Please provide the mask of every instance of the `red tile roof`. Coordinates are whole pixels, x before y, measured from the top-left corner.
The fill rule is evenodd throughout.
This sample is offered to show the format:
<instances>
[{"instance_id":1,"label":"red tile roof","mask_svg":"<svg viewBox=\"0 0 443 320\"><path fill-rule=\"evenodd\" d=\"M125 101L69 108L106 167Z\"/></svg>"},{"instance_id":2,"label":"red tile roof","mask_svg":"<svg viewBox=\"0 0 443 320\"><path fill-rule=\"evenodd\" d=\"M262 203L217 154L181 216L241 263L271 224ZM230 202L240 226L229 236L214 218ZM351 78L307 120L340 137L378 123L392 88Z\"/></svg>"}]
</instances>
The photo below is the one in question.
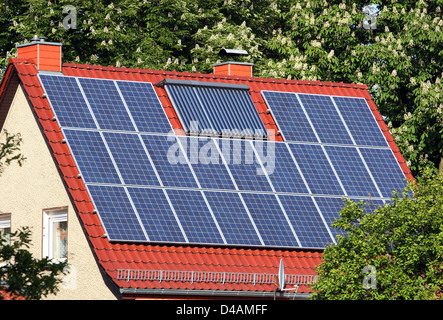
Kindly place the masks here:
<instances>
[{"instance_id":1,"label":"red tile roof","mask_svg":"<svg viewBox=\"0 0 443 320\"><path fill-rule=\"evenodd\" d=\"M4 288L0 288L0 301L3 300L26 300L26 298L20 295L16 294L12 292L7 292Z\"/></svg>"},{"instance_id":2,"label":"red tile roof","mask_svg":"<svg viewBox=\"0 0 443 320\"><path fill-rule=\"evenodd\" d=\"M140 292L148 292L152 289L192 290L197 293L203 290L215 290L219 292L274 292L274 284L254 280L230 282L225 279L233 272L251 276L255 274L277 274L280 259L284 260L286 274L315 275L315 268L321 261L321 251L311 251L300 249L265 249L218 247L112 243L104 236L104 230L96 213L83 182L78 176L78 172L57 122L53 120L53 113L37 77L38 72L35 66L22 59L11 59L6 74L7 78L16 71L47 139L64 181L86 231L94 252L101 266L118 287ZM407 178L412 179L410 172L370 95L366 86L340 83L268 79L193 73L120 68L64 63L62 69L63 75L72 76L151 82L155 85L166 77L174 79L212 81L246 84L250 87L251 96L267 128L276 130L276 125L260 93L261 90L285 91L362 97L366 99L385 136L396 156ZM182 129L171 103L164 89L160 87L154 87L173 127L178 132ZM164 273L151 274L143 280L146 274L132 274L128 281L128 274L118 271L123 270L162 270ZM200 281L192 276L208 276L211 271L224 276L224 279ZM173 276L170 271L182 271L177 281L165 280L167 276ZM301 285L298 293L306 293L310 292L307 286ZM0 87L0 96L4 93L6 79ZM276 139L282 141L281 137L277 134ZM2 121L0 113L0 126Z\"/></svg>"}]
</instances>

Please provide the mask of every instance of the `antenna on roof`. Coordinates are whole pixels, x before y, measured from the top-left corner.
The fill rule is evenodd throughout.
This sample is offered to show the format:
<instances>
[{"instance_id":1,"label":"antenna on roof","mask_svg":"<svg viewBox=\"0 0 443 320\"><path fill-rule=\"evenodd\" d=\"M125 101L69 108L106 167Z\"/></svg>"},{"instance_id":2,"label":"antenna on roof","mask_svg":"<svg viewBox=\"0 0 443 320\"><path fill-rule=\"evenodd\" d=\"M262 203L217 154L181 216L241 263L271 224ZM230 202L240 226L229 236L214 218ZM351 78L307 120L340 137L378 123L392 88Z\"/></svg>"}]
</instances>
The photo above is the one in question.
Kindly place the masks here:
<instances>
[{"instance_id":1,"label":"antenna on roof","mask_svg":"<svg viewBox=\"0 0 443 320\"><path fill-rule=\"evenodd\" d=\"M295 288L291 288L285 289L286 283L285 276L283 259L281 259L280 262L279 269L277 277L278 283L278 287L279 291L290 291L295 290L294 294L296 294L299 288L298 284L293 287ZM274 298L275 300L276 289L275 287L274 292Z\"/></svg>"},{"instance_id":2,"label":"antenna on roof","mask_svg":"<svg viewBox=\"0 0 443 320\"><path fill-rule=\"evenodd\" d=\"M280 262L279 270L278 275L278 282L280 290L283 291L286 283L285 284L285 279L284 266L283 259L281 259Z\"/></svg>"}]
</instances>

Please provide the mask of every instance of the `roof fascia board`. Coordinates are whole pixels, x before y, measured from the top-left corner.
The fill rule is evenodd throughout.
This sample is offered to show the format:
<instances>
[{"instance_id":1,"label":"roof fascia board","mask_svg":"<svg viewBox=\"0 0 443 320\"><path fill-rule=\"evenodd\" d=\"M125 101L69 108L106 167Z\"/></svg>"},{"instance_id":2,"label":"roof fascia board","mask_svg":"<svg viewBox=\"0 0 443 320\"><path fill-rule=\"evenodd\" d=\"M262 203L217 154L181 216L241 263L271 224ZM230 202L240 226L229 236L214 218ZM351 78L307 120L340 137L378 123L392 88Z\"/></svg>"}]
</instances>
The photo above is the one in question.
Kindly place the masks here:
<instances>
[{"instance_id":1,"label":"roof fascia board","mask_svg":"<svg viewBox=\"0 0 443 320\"><path fill-rule=\"evenodd\" d=\"M1 81L0 86L0 129L2 128L5 120L6 120L6 116L9 111L9 108L12 102L12 100L18 87L20 81L15 67L13 63L9 63ZM15 85L15 88L10 86ZM16 78L16 81L13 80ZM9 97L9 100L6 98Z\"/></svg>"}]
</instances>

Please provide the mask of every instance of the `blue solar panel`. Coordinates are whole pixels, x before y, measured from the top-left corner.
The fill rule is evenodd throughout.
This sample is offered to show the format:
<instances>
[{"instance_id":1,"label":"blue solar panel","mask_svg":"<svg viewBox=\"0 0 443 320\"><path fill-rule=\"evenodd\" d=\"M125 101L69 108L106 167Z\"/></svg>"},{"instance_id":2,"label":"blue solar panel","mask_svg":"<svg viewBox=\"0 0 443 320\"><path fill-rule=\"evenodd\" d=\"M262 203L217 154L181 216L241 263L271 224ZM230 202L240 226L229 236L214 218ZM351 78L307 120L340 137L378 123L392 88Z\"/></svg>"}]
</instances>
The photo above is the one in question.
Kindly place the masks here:
<instances>
[{"instance_id":1,"label":"blue solar panel","mask_svg":"<svg viewBox=\"0 0 443 320\"><path fill-rule=\"evenodd\" d=\"M167 190L167 193L188 239L192 243L199 243L222 244L224 243L223 239L204 199L201 191L189 190Z\"/></svg>"},{"instance_id":2,"label":"blue solar panel","mask_svg":"<svg viewBox=\"0 0 443 320\"><path fill-rule=\"evenodd\" d=\"M299 97L322 143L353 144L351 139L342 122L330 96L306 94L299 94Z\"/></svg>"},{"instance_id":3,"label":"blue solar panel","mask_svg":"<svg viewBox=\"0 0 443 320\"><path fill-rule=\"evenodd\" d=\"M186 242L182 232L165 195L165 191L160 189L144 188L128 188L132 200L136 208L150 241L157 242L174 242L181 243Z\"/></svg>"},{"instance_id":4,"label":"blue solar panel","mask_svg":"<svg viewBox=\"0 0 443 320\"><path fill-rule=\"evenodd\" d=\"M254 146L257 152L259 159L262 159L266 171L273 185L276 192L308 193L308 190L294 162L287 144L283 143L274 142L254 141Z\"/></svg>"},{"instance_id":5,"label":"blue solar panel","mask_svg":"<svg viewBox=\"0 0 443 320\"><path fill-rule=\"evenodd\" d=\"M291 223L300 242L303 247L319 248L324 247L333 242L333 241L313 201L310 197L282 195L279 198Z\"/></svg>"},{"instance_id":6,"label":"blue solar panel","mask_svg":"<svg viewBox=\"0 0 443 320\"><path fill-rule=\"evenodd\" d=\"M145 132L168 133L172 128L167 118L164 110L157 96L151 83L141 82L116 81L119 89L134 120L139 131Z\"/></svg>"},{"instance_id":7,"label":"blue solar panel","mask_svg":"<svg viewBox=\"0 0 443 320\"><path fill-rule=\"evenodd\" d=\"M99 132L93 131L65 130L63 132L79 169L86 183L104 183L121 184L121 181L109 155L108 151Z\"/></svg>"},{"instance_id":8,"label":"blue solar panel","mask_svg":"<svg viewBox=\"0 0 443 320\"><path fill-rule=\"evenodd\" d=\"M263 191L272 191L272 188L269 183L266 176L257 160L257 158L251 145L249 140L232 140L232 153L228 163L228 160L226 160L231 173L237 185L240 190Z\"/></svg>"},{"instance_id":9,"label":"blue solar panel","mask_svg":"<svg viewBox=\"0 0 443 320\"><path fill-rule=\"evenodd\" d=\"M88 189L91 195L95 207L105 227L108 237L112 241L145 241L147 240L142 229L135 212L123 187L89 185Z\"/></svg>"},{"instance_id":10,"label":"blue solar panel","mask_svg":"<svg viewBox=\"0 0 443 320\"><path fill-rule=\"evenodd\" d=\"M262 91L262 94L267 104L275 118L275 120L286 141L318 142L314 132L299 102L295 93L286 92Z\"/></svg>"},{"instance_id":11,"label":"blue solar panel","mask_svg":"<svg viewBox=\"0 0 443 320\"><path fill-rule=\"evenodd\" d=\"M275 195L270 194L248 193L243 193L242 196L260 233L265 245L276 246L286 246L297 247L299 246L296 238L292 232L289 224L284 215Z\"/></svg>"},{"instance_id":12,"label":"blue solar panel","mask_svg":"<svg viewBox=\"0 0 443 320\"><path fill-rule=\"evenodd\" d=\"M58 122L61 127L66 127L89 128L95 129L97 128L79 87L75 78L70 77L46 75L39 74L39 77L46 93L48 99L57 118Z\"/></svg>"},{"instance_id":13,"label":"blue solar panel","mask_svg":"<svg viewBox=\"0 0 443 320\"><path fill-rule=\"evenodd\" d=\"M186 156L181 152L175 136L142 135L143 140L158 173L162 181L164 186L187 187L197 188L198 186L196 181L189 166L186 162Z\"/></svg>"},{"instance_id":14,"label":"blue solar panel","mask_svg":"<svg viewBox=\"0 0 443 320\"><path fill-rule=\"evenodd\" d=\"M151 83L39 75L71 151L109 238L113 241L134 241L166 243L183 243L317 248L327 246L340 231L332 229L331 222L338 218L340 209L343 205L340 196L367 197L391 197L391 190L402 190L405 185L404 175L386 142L365 100L356 98L267 91L262 93L285 139L296 143L220 138L168 136L171 127ZM184 85L166 83L185 130L190 131L191 120L199 121L197 133L223 132L238 133L238 137L249 137L265 128L246 89L240 86L236 88L221 88L210 85ZM357 145L385 147L377 149L324 145L318 143L354 144L345 127L347 127ZM383 200L375 199L372 204L382 204ZM364 211L369 211L375 207L369 206Z\"/></svg>"},{"instance_id":15,"label":"blue solar panel","mask_svg":"<svg viewBox=\"0 0 443 320\"><path fill-rule=\"evenodd\" d=\"M160 184L151 165L148 157L143 147L143 143L136 134L118 133L113 133L105 132L103 134L109 148L125 184L148 185L155 186L159 186Z\"/></svg>"},{"instance_id":16,"label":"blue solar panel","mask_svg":"<svg viewBox=\"0 0 443 320\"><path fill-rule=\"evenodd\" d=\"M204 193L210 205L228 244L247 245L261 245L261 241L256 231L250 218L249 217L241 200L239 194L228 192L213 192L205 191Z\"/></svg>"},{"instance_id":17,"label":"blue solar panel","mask_svg":"<svg viewBox=\"0 0 443 320\"><path fill-rule=\"evenodd\" d=\"M128 113L115 85L114 81L110 80L85 78L78 78L94 115L101 129L135 131L135 130Z\"/></svg>"},{"instance_id":18,"label":"blue solar panel","mask_svg":"<svg viewBox=\"0 0 443 320\"><path fill-rule=\"evenodd\" d=\"M198 137L179 137L180 140L187 153L188 158L202 188L225 189L229 189L234 190L235 188L231 178L222 160L221 155L217 149L217 146L221 140L204 137L196 138Z\"/></svg>"},{"instance_id":19,"label":"blue solar panel","mask_svg":"<svg viewBox=\"0 0 443 320\"><path fill-rule=\"evenodd\" d=\"M387 142L369 107L364 98L340 97L333 97L333 98L351 133L357 145L366 145L388 147Z\"/></svg>"},{"instance_id":20,"label":"blue solar panel","mask_svg":"<svg viewBox=\"0 0 443 320\"><path fill-rule=\"evenodd\" d=\"M293 154L296 159L305 178L312 193L315 194L343 195L343 191L331 167L329 162L324 153L321 146L316 145L289 144Z\"/></svg>"},{"instance_id":21,"label":"blue solar panel","mask_svg":"<svg viewBox=\"0 0 443 320\"><path fill-rule=\"evenodd\" d=\"M405 176L391 150L385 149L372 149L360 148L360 151L374 178L382 193L383 197L391 197L394 191L402 193L407 184Z\"/></svg>"},{"instance_id":22,"label":"blue solar panel","mask_svg":"<svg viewBox=\"0 0 443 320\"><path fill-rule=\"evenodd\" d=\"M364 164L359 155L356 148L352 147L338 147L326 146L325 148L343 185L349 196L361 196L365 197L370 195L376 197L380 196L365 167Z\"/></svg>"}]
</instances>

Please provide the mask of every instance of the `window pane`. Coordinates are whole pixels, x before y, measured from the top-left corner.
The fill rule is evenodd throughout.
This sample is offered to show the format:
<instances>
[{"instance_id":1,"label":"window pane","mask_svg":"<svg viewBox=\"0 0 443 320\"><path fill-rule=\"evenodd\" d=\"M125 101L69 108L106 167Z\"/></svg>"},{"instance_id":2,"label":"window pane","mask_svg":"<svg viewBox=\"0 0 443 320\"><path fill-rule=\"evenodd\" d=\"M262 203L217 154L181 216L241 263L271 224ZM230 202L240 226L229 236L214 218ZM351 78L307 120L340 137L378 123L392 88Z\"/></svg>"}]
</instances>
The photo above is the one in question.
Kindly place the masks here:
<instances>
[{"instance_id":1,"label":"window pane","mask_svg":"<svg viewBox=\"0 0 443 320\"><path fill-rule=\"evenodd\" d=\"M67 256L67 221L60 221L58 222L54 222L53 245L53 258L57 259L60 258L66 258Z\"/></svg>"},{"instance_id":2,"label":"window pane","mask_svg":"<svg viewBox=\"0 0 443 320\"><path fill-rule=\"evenodd\" d=\"M0 243L0 247L3 242L6 242L6 244L10 244L10 237L11 229L9 228L0 228L0 238L2 241Z\"/></svg>"}]
</instances>

